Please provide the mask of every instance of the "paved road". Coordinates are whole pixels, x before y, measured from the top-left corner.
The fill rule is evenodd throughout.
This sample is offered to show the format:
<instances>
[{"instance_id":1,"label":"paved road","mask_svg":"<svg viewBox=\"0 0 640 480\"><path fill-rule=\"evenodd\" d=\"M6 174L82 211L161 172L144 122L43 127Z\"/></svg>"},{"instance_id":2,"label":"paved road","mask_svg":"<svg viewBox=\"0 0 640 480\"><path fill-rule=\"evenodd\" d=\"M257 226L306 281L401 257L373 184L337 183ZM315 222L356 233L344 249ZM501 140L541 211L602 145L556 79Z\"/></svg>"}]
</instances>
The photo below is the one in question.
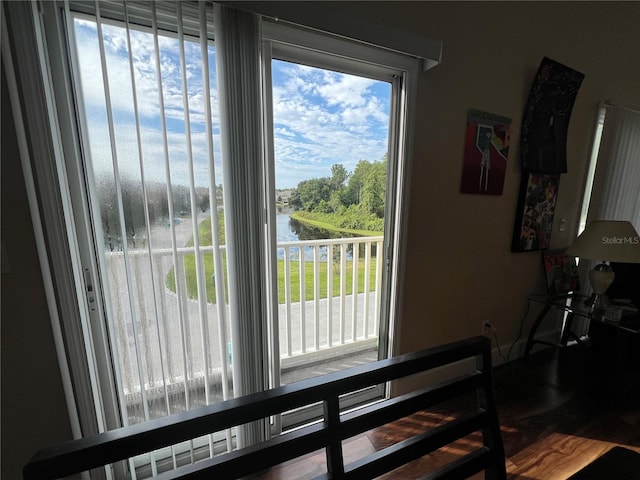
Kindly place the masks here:
<instances>
[{"instance_id":1,"label":"paved road","mask_svg":"<svg viewBox=\"0 0 640 480\"><path fill-rule=\"evenodd\" d=\"M159 224L151 227L151 244L153 249L166 248L171 248L171 231L167 224ZM180 223L175 224L176 243L178 247L184 246L193 236L193 223L191 217L184 218L180 218ZM198 224L210 216L209 211L203 213L199 211L197 218Z\"/></svg>"}]
</instances>

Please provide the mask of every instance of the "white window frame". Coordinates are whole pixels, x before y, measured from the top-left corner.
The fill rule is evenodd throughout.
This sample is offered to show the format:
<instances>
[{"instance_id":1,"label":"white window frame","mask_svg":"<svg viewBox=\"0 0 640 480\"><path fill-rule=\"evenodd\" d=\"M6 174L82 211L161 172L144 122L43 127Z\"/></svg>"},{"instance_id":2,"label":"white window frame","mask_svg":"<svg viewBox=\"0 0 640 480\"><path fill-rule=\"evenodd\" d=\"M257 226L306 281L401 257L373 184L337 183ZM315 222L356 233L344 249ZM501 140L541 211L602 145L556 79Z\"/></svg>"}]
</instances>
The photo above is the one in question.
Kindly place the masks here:
<instances>
[{"instance_id":1,"label":"white window frame","mask_svg":"<svg viewBox=\"0 0 640 480\"><path fill-rule=\"evenodd\" d=\"M395 301L404 269L404 245L398 245L406 238L407 189L407 182L409 177L408 150L413 134L408 127L414 124L407 118L414 115L414 107L405 100L413 96L420 65L416 59L380 49L279 22L265 20L263 24L263 52L265 67L270 65L272 59L284 60L366 77L391 83L392 89L392 103L390 107L390 115L387 176L387 191L395 196L389 196L386 203L395 208L387 208L385 216L384 264L381 317L383 321L379 335L379 350L381 358L392 356L397 350L394 341L395 326L401 317L399 313L400 303ZM366 401L389 395L385 385L344 398L341 406L348 408ZM299 424L315 414L311 410L288 413L282 421L285 427ZM273 139L269 137L273 126L267 124L267 169L274 167ZM265 92L271 92L271 75L268 67L265 76ZM272 362L272 378L279 378L279 362ZM271 118L271 97L266 94L266 117ZM274 173L271 169L267 176L272 184L267 187L273 189ZM273 227L275 211L267 211ZM277 315L274 315L273 331L277 331ZM277 349L277 338L275 338L270 348ZM268 198L276 198L271 190ZM273 205L268 204L267 209L273 209Z\"/></svg>"}]
</instances>

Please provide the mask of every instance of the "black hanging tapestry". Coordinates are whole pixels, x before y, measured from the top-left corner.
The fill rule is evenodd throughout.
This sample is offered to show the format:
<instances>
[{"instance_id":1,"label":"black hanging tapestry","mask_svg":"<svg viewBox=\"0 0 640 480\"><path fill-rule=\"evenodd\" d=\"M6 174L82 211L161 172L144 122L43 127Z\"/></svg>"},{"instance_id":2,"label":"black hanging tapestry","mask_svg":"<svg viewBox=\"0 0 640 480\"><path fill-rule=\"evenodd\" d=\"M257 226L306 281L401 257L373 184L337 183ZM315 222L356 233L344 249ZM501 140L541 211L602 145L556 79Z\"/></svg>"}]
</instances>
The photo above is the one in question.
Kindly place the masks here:
<instances>
[{"instance_id":1,"label":"black hanging tapestry","mask_svg":"<svg viewBox=\"0 0 640 480\"><path fill-rule=\"evenodd\" d=\"M566 156L566 143L568 126L573 104L585 75L546 57L544 57L536 75L535 80L531 89L524 114L521 135L521 158L523 172L542 174L555 174L567 172Z\"/></svg>"}]
</instances>

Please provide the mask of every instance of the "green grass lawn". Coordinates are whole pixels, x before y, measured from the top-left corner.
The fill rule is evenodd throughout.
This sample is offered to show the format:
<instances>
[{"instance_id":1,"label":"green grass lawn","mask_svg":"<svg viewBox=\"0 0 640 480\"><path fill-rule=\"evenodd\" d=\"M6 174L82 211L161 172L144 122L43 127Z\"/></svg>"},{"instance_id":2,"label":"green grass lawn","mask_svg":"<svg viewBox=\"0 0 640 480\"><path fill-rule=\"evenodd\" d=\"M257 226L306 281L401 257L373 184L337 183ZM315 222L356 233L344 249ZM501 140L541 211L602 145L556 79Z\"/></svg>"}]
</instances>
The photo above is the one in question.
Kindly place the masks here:
<instances>
[{"instance_id":1,"label":"green grass lawn","mask_svg":"<svg viewBox=\"0 0 640 480\"><path fill-rule=\"evenodd\" d=\"M204 274L206 283L207 301L211 303L216 303L216 296L214 282L214 262L212 253L204 253L203 258ZM185 270L188 296L193 299L198 298L195 254L184 255ZM291 302L300 302L300 268L299 260L290 260L290 270ZM305 261L305 300L314 300L314 261ZM211 220L207 218L201 222L198 229L200 246L212 245L212 235ZM284 260L280 258L277 263L278 277L278 303L285 304L285 283ZM319 266L320 298L327 298L327 261L320 261ZM340 295L340 267L339 262L334 261L332 272L332 296ZM352 260L346 260L346 294L351 294L353 289L353 275ZM365 265L364 259L360 259L358 265L358 293L364 293ZM370 281L370 291L375 291L376 257L371 258L369 275ZM176 291L175 273L172 267L166 277L166 285L171 291ZM227 285L227 277L226 252L221 253L225 285ZM220 232L224 232L224 225L219 221ZM194 246L193 238L185 246Z\"/></svg>"},{"instance_id":2,"label":"green grass lawn","mask_svg":"<svg viewBox=\"0 0 640 480\"><path fill-rule=\"evenodd\" d=\"M195 254L190 254L184 256L188 296L193 299L197 298L197 284ZM213 273L213 254L203 254L203 263L205 274L207 297L208 303L216 303ZM290 260L290 269L291 302L300 302L300 266L298 260ZM305 300L314 300L314 261L305 261ZM279 259L277 263L278 275L278 303L285 303L285 284L284 259ZM320 298L327 298L327 264L325 260L319 264ZM340 279L339 264L334 264L332 270L332 283L333 296L340 296ZM346 265L346 294L351 294L353 290L353 277L352 260L347 260ZM358 260L358 293L364 293L365 265L364 260ZM375 258L372 258L369 274L370 282L370 291L375 290ZM172 268L166 277L167 287L176 292L174 271ZM223 254L223 260L226 286L226 255Z\"/></svg>"}]
</instances>

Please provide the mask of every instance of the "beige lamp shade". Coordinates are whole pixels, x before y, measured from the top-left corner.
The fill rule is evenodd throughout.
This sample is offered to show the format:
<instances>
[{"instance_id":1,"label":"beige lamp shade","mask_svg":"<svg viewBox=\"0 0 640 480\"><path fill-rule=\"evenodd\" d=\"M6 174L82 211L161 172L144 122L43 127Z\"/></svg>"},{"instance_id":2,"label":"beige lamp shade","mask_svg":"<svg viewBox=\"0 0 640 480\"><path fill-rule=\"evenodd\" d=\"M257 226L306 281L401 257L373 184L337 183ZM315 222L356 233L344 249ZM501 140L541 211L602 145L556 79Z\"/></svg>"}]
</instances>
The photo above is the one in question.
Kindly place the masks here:
<instances>
[{"instance_id":1,"label":"beige lamp shade","mask_svg":"<svg viewBox=\"0 0 640 480\"><path fill-rule=\"evenodd\" d=\"M627 221L596 220L589 223L583 232L579 235L571 246L566 251L567 255L593 260L621 263L640 263L640 236L631 223Z\"/></svg>"}]
</instances>

